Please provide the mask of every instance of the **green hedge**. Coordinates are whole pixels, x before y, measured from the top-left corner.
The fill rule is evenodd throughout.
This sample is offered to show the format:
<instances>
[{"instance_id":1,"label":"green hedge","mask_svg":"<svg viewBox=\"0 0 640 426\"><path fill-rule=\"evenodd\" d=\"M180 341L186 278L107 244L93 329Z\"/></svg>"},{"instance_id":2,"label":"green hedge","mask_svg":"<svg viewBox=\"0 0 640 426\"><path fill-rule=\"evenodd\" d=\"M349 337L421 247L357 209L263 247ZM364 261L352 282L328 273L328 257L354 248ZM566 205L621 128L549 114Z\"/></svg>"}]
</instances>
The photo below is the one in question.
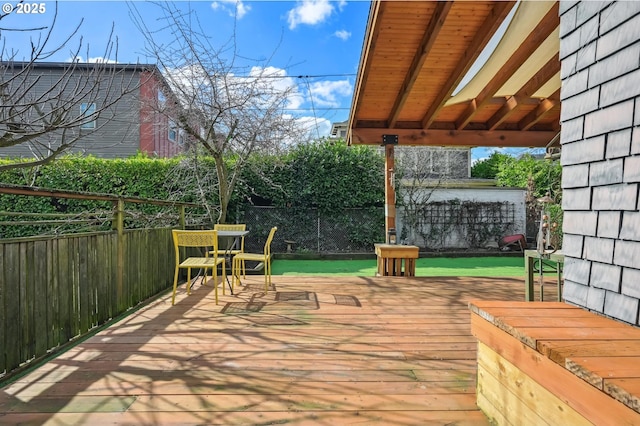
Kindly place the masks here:
<instances>
[{"instance_id":1,"label":"green hedge","mask_svg":"<svg viewBox=\"0 0 640 426\"><path fill-rule=\"evenodd\" d=\"M320 142L315 144L299 146L285 154L277 156L254 155L248 161L230 204L228 221L232 222L242 217L244 206L253 204L300 209L314 207L338 217L344 208L382 206L384 201L383 157L370 147L348 147L343 143ZM158 159L142 155L125 159L101 159L89 156L72 155L63 157L45 166L31 169L13 169L0 172L0 182L54 189L113 194L125 196L199 203L198 191L178 176L180 161L194 161L186 158ZM46 213L76 213L112 210L111 203L105 202L4 195L0 199L0 211ZM3 230L3 238L42 234L46 228L41 226L21 226ZM126 209L133 209L149 215L159 214L164 208L151 205L128 205ZM199 156L197 169L203 173L215 170L213 158ZM218 204L217 191L213 188L207 194L208 204ZM229 159L226 166L233 168L236 161ZM15 161L4 159L0 164ZM9 219L0 215L0 221Z\"/></svg>"},{"instance_id":2,"label":"green hedge","mask_svg":"<svg viewBox=\"0 0 640 426\"><path fill-rule=\"evenodd\" d=\"M244 177L244 195L249 198L257 205L268 205L279 207L317 208L324 213L334 213L339 209L384 206L384 158L372 148L364 146L348 147L343 143L323 142L299 146L283 156L255 156L251 159L252 163L246 170Z\"/></svg>"}]
</instances>

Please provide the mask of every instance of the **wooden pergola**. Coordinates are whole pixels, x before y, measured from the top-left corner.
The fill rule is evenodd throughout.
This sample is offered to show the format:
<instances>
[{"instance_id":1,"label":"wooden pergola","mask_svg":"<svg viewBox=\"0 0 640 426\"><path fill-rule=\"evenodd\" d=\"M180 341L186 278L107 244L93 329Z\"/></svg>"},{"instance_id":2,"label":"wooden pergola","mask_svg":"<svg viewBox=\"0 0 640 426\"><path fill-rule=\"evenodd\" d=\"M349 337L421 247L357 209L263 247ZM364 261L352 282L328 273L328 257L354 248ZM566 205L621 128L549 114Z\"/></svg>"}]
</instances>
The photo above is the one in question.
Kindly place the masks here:
<instances>
[{"instance_id":1,"label":"wooden pergola","mask_svg":"<svg viewBox=\"0 0 640 426\"><path fill-rule=\"evenodd\" d=\"M386 145L386 229L395 228L395 194L393 186L394 145L480 147L546 147L559 142L560 118L559 2L455 1L386 1L374 0L371 6L351 109L347 139L348 144Z\"/></svg>"}]
</instances>

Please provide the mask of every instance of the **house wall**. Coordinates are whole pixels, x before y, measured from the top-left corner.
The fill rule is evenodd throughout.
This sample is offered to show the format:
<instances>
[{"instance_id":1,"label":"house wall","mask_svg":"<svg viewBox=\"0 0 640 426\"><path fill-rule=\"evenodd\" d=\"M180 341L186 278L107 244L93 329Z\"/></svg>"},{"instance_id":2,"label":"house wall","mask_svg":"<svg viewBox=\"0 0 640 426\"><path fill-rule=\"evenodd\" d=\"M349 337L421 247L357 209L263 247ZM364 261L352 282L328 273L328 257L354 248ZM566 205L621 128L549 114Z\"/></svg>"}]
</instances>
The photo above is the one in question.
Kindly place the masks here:
<instances>
[{"instance_id":1,"label":"house wall","mask_svg":"<svg viewBox=\"0 0 640 426\"><path fill-rule=\"evenodd\" d=\"M156 74L151 72L143 72L140 76L140 104L139 113L140 131L139 135L140 145L140 151L163 158L174 156L183 150L183 145L179 143L179 139L174 142L169 140L169 119L167 115L159 112L159 96L170 97L164 93L163 87Z\"/></svg>"},{"instance_id":2,"label":"house wall","mask_svg":"<svg viewBox=\"0 0 640 426\"><path fill-rule=\"evenodd\" d=\"M50 67L40 66L33 68L27 76L29 83L21 83L22 79L11 80L9 84L32 84L33 88L28 91L23 101L27 102L50 91L55 86L54 92L62 91L55 97L63 99L61 103L72 117L80 114L80 103L85 102L95 102L98 110L121 94L122 90L126 88L135 89L139 81L136 74L129 70L105 71L97 92L89 93L87 81L93 81L92 68L78 67L70 77L64 77L67 70L63 66L55 65ZM139 145L138 141L139 123L137 116L139 101L137 88L104 111L96 121L96 130L86 130L77 128L67 129L64 136L65 141L77 135L83 136L68 152L87 152L100 157L119 157L132 155L137 152ZM34 141L0 149L0 157L33 157L34 155L45 156L48 148L55 149L60 143L64 135L60 131L47 133ZM88 95L82 96L76 95L79 91ZM66 82L62 85L58 83L61 79ZM64 99L75 99L66 103Z\"/></svg>"},{"instance_id":3,"label":"house wall","mask_svg":"<svg viewBox=\"0 0 640 426\"><path fill-rule=\"evenodd\" d=\"M478 203L507 203L513 207L513 222L505 225L509 228L509 233L501 236L526 233L526 215L525 198L526 190L521 188L487 187L462 187L448 188L444 187L435 189L424 187L424 191L430 192L428 200L431 204L443 201L457 200L461 202L470 201ZM425 240L407 227L405 232L408 236L407 243L423 247L440 249L467 248L468 244L462 235L453 232L449 234L442 245L438 242ZM396 210L396 225L398 234L403 236L403 228L407 226L402 206ZM497 247L497 241L489 241L487 247ZM485 220L493 221L494 218L479 218Z\"/></svg>"},{"instance_id":4,"label":"house wall","mask_svg":"<svg viewBox=\"0 0 640 426\"><path fill-rule=\"evenodd\" d=\"M108 102L109 97L117 97L123 90L134 89L132 93L126 94L111 107L101 114L97 121L97 129L93 132L82 137L68 152L89 154L102 158L121 158L136 155L140 147L139 142L139 131L140 123L138 119L140 103L139 82L139 72L125 71L120 71L117 77L113 79L113 86L109 94L101 97L104 103ZM96 108L100 108L99 99Z\"/></svg>"},{"instance_id":5,"label":"house wall","mask_svg":"<svg viewBox=\"0 0 640 426\"><path fill-rule=\"evenodd\" d=\"M428 207L420 221L424 224L416 226L409 226L405 210L443 201L457 200L461 202L496 203L508 203L514 208L508 208L515 214L503 228L508 229L507 235L526 232L525 189L512 188L478 187L470 180L471 157L469 148L446 147L434 147L396 146L394 150L396 165L396 176L402 178L398 195L404 198L402 206L396 209L396 230L405 242L427 248L442 249L465 248L469 247L468 236L455 231L447 232L447 235L437 240L430 238L428 242L420 234L416 227L422 228L422 232L428 232L429 227L437 230L446 226L442 221L449 222L439 217L440 213L435 206ZM497 241L489 241L488 245L497 245Z\"/></svg>"},{"instance_id":6,"label":"house wall","mask_svg":"<svg viewBox=\"0 0 640 426\"><path fill-rule=\"evenodd\" d=\"M560 49L562 88L561 134L563 175L564 242L563 251L566 256L564 298L569 303L581 306L631 324L638 325L640 297L640 219L638 191L640 184L640 2L626 1L585 1L575 2L561 1Z\"/></svg>"},{"instance_id":7,"label":"house wall","mask_svg":"<svg viewBox=\"0 0 640 426\"><path fill-rule=\"evenodd\" d=\"M395 146L394 153L396 168L396 172L402 173L403 179L412 180L417 183L425 182L429 180L438 179L448 180L453 179L462 179L470 177L471 163L471 150L468 148L424 146ZM381 155L384 155L384 148L380 148Z\"/></svg>"},{"instance_id":8,"label":"house wall","mask_svg":"<svg viewBox=\"0 0 640 426\"><path fill-rule=\"evenodd\" d=\"M70 153L84 153L103 158L121 158L135 155L139 151L162 157L171 157L183 149L179 143L170 142L168 136L168 120L165 115L156 112L154 107L157 102L159 82L155 73L130 69L116 69L115 73L107 69L96 100L97 110L119 96L125 90L132 91L102 112L96 123L96 130L68 129L65 138L81 134L81 138L74 146L66 151ZM61 132L51 132L34 141L0 149L0 157L22 157L45 156L48 148L53 149L58 146L63 137ZM64 68L57 64L51 67L41 66L35 67L30 74L31 81L35 81L35 90L29 92L29 96L36 97L50 90L61 78L65 72ZM78 67L74 72L61 96L71 99L74 91L86 84L87 79L91 79L91 68ZM80 106L79 102L92 98L87 96L74 105L68 105L71 114L78 115Z\"/></svg>"}]
</instances>

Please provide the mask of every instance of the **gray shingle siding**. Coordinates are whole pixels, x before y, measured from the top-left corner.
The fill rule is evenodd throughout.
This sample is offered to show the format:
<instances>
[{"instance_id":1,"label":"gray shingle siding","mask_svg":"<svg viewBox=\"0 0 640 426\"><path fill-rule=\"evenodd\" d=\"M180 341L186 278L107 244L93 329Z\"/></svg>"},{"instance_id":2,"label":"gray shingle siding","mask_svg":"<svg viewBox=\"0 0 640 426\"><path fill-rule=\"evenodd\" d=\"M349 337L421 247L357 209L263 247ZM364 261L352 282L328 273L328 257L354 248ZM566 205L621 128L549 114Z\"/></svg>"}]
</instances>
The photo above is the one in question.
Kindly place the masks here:
<instances>
[{"instance_id":1,"label":"gray shingle siding","mask_svg":"<svg viewBox=\"0 0 640 426\"><path fill-rule=\"evenodd\" d=\"M640 215L638 211L640 180L640 51L640 2L567 2L561 1L561 10L562 109L562 153L565 220L563 229L565 236L563 249L566 257L564 299L568 302L637 326L640 306Z\"/></svg>"},{"instance_id":2,"label":"gray shingle siding","mask_svg":"<svg viewBox=\"0 0 640 426\"><path fill-rule=\"evenodd\" d=\"M590 287L586 285L572 281L566 277L565 279L563 289L563 296L564 300L572 304L584 307L586 307L587 303L587 299Z\"/></svg>"},{"instance_id":3,"label":"gray shingle siding","mask_svg":"<svg viewBox=\"0 0 640 426\"><path fill-rule=\"evenodd\" d=\"M574 142L569 141L563 142L561 161L563 166L569 165L582 164L603 160L605 155L605 151L606 139L605 135L601 135L601 136L589 139L580 139ZM580 122L584 127L584 120ZM563 126L562 133L565 130ZM574 130L572 127L570 131Z\"/></svg>"},{"instance_id":4,"label":"gray shingle siding","mask_svg":"<svg viewBox=\"0 0 640 426\"><path fill-rule=\"evenodd\" d=\"M607 135L606 152L606 158L609 159L629 156L630 152L632 135L632 129L624 129L626 130L611 133Z\"/></svg>"},{"instance_id":5,"label":"gray shingle siding","mask_svg":"<svg viewBox=\"0 0 640 426\"><path fill-rule=\"evenodd\" d=\"M597 236L603 238L618 239L620 231L621 217L622 213L620 211L604 212L598 212Z\"/></svg>"},{"instance_id":6,"label":"gray shingle siding","mask_svg":"<svg viewBox=\"0 0 640 426\"><path fill-rule=\"evenodd\" d=\"M563 179L562 184L563 189L574 188L587 187L589 180L589 164L580 164L582 165L568 166L563 167L563 173L569 177Z\"/></svg>"},{"instance_id":7,"label":"gray shingle siding","mask_svg":"<svg viewBox=\"0 0 640 426\"><path fill-rule=\"evenodd\" d=\"M592 265L591 273L592 287L594 287L615 292L620 292L620 281L622 268L614 265L595 262Z\"/></svg>"}]
</instances>

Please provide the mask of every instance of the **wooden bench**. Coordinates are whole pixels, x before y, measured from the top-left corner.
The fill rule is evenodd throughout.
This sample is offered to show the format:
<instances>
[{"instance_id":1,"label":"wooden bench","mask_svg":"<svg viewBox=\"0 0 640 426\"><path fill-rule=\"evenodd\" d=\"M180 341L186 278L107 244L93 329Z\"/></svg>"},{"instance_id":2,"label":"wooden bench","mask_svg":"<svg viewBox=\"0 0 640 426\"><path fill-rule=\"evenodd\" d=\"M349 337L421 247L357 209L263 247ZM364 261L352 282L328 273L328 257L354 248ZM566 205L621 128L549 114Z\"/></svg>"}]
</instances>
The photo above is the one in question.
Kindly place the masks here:
<instances>
[{"instance_id":1,"label":"wooden bench","mask_svg":"<svg viewBox=\"0 0 640 426\"><path fill-rule=\"evenodd\" d=\"M380 244L374 244L377 260L377 275L382 276L415 276L415 272L416 260L419 256L419 247L410 245Z\"/></svg>"},{"instance_id":2,"label":"wooden bench","mask_svg":"<svg viewBox=\"0 0 640 426\"><path fill-rule=\"evenodd\" d=\"M544 425L640 425L640 329L561 302L503 302L471 301L470 305L472 334L478 339L478 364L477 405L495 424Z\"/></svg>"}]
</instances>

